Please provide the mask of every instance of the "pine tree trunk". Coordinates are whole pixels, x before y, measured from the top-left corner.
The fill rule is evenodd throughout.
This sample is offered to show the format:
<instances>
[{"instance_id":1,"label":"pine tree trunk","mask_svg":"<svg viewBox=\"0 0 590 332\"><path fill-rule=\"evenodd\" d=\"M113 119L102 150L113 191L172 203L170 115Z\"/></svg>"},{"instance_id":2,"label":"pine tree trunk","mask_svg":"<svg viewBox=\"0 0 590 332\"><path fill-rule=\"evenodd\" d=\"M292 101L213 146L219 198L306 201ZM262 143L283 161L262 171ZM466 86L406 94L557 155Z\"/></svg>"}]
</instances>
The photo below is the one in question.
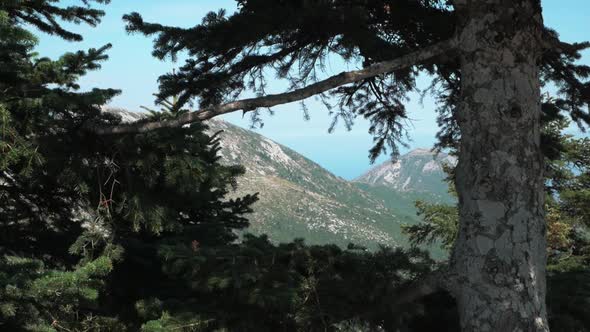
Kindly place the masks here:
<instances>
[{"instance_id":1,"label":"pine tree trunk","mask_svg":"<svg viewBox=\"0 0 590 332\"><path fill-rule=\"evenodd\" d=\"M534 0L456 0L456 8L462 19L460 24L461 76L462 101L457 114L462 137L458 165L456 169L456 187L459 195L460 217L460 230L451 263L459 278L453 290L457 299L463 332L511 331L548 331L545 301L545 280L546 248L544 214L543 160L540 148L540 89L538 61L541 52L540 41L542 22L540 3Z\"/></svg>"}]
</instances>

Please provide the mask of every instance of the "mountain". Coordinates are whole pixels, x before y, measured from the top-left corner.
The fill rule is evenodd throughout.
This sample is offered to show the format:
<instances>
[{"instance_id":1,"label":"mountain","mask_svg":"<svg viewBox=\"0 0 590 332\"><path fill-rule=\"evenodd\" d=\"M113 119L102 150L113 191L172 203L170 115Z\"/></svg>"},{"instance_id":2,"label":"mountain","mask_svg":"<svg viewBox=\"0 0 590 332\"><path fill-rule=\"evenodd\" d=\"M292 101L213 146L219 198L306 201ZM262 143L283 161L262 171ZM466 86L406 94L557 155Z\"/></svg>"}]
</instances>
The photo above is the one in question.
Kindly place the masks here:
<instances>
[{"instance_id":1,"label":"mountain","mask_svg":"<svg viewBox=\"0 0 590 332\"><path fill-rule=\"evenodd\" d=\"M296 238L303 238L309 243L333 243L345 245L351 242L371 247L381 244L393 246L406 244L404 236L400 234L400 223L415 223L416 215L392 212L381 199L360 188L355 184L334 175L317 164L294 151L263 136L220 120L213 120L208 123L211 132L224 131L220 134L222 161L229 164L241 164L246 168L246 174L238 179L238 188L236 196L259 191L260 200L254 206L254 214L250 217L251 225L248 231L257 234L268 234L271 239L278 242L290 241Z\"/></svg>"},{"instance_id":2,"label":"mountain","mask_svg":"<svg viewBox=\"0 0 590 332\"><path fill-rule=\"evenodd\" d=\"M429 149L415 149L393 161L387 161L372 168L364 174L353 180L362 189L371 191L381 197L385 194L391 193L395 196L411 199L417 198L448 203L454 201L448 193L448 185L444 180L446 175L443 169L444 164L454 166L456 163L456 157L442 153L436 153Z\"/></svg>"},{"instance_id":3,"label":"mountain","mask_svg":"<svg viewBox=\"0 0 590 332\"><path fill-rule=\"evenodd\" d=\"M255 132L238 127L222 120L213 119L207 122L210 133L220 132L220 155L222 163L244 165L246 174L239 178L237 190L230 195L236 197L258 192L260 200L253 205L254 213L249 216L251 225L246 231L256 234L266 234L275 242L286 242L298 238L304 238L307 243L316 244L334 243L343 246L352 243L374 248L381 244L391 246L406 246L407 241L400 228L401 224L415 224L418 220L414 204L417 199L451 202L442 170L443 162L453 162L452 157L443 154L436 156L428 150L417 149L401 157L395 162L386 162L373 168L353 182L336 176L302 155ZM142 118L144 114L131 112L121 109L108 109L108 111L118 114L126 121L133 121Z\"/></svg>"}]
</instances>

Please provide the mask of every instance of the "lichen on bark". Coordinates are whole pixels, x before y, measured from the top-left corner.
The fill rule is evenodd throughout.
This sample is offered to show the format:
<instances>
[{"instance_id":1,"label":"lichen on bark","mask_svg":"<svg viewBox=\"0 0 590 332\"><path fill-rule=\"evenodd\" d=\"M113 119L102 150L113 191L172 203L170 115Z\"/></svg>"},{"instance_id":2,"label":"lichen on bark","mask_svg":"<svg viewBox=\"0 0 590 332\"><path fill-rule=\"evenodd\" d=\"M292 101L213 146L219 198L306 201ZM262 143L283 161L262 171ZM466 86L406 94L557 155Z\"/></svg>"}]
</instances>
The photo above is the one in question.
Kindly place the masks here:
<instances>
[{"instance_id":1,"label":"lichen on bark","mask_svg":"<svg viewBox=\"0 0 590 332\"><path fill-rule=\"evenodd\" d=\"M505 1L501 0L456 1L457 10L462 19L459 41L461 52L461 87L462 99L457 116L462 136L456 173L456 186L459 197L460 225L458 239L451 258L452 269L458 277L452 291L457 299L463 331L548 331L545 303L545 230L543 206L543 162L540 146L540 87L538 61L541 50L542 21L540 3L533 0Z\"/></svg>"}]
</instances>

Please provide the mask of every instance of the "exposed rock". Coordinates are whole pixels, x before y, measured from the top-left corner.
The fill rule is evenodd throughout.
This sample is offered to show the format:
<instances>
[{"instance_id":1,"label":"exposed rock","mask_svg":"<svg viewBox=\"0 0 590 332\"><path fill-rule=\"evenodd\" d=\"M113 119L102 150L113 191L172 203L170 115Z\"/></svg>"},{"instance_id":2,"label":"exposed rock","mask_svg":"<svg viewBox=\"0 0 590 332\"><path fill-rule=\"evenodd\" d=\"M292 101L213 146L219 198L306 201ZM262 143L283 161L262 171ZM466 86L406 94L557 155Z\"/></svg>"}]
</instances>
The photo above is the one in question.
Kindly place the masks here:
<instances>
[{"instance_id":1,"label":"exposed rock","mask_svg":"<svg viewBox=\"0 0 590 332\"><path fill-rule=\"evenodd\" d=\"M394 161L387 161L374 167L353 181L376 186L385 186L397 191L423 193L446 193L447 189L447 185L442 181L446 176L443 170L443 165L448 164L452 165L456 164L456 157L442 153L436 153L428 149L419 148L411 151Z\"/></svg>"},{"instance_id":2,"label":"exposed rock","mask_svg":"<svg viewBox=\"0 0 590 332\"><path fill-rule=\"evenodd\" d=\"M379 244L392 246L404 245L406 241L400 230L400 223L415 223L417 219L413 205L414 196L408 196L403 193L421 188L429 191L428 185L447 190L443 180L441 161L451 158L445 155L433 160L434 154L425 148L415 150L394 163L387 162L374 168L354 182L350 182L334 175L298 153L255 132L241 128L219 119L212 119L207 122L210 134L220 131L221 161L226 164L240 164L246 168L246 174L238 179L238 189L230 196L237 197L258 192L260 199L253 207L255 212L249 217L252 226L246 231L258 234L268 234L271 240L278 242L290 241L296 238L304 238L309 243L333 243L344 245L352 242L374 248ZM144 115L110 107L107 111L121 115L124 121L135 121ZM368 187L363 187L366 183L373 185L384 185L389 188L385 191L374 192Z\"/></svg>"}]
</instances>

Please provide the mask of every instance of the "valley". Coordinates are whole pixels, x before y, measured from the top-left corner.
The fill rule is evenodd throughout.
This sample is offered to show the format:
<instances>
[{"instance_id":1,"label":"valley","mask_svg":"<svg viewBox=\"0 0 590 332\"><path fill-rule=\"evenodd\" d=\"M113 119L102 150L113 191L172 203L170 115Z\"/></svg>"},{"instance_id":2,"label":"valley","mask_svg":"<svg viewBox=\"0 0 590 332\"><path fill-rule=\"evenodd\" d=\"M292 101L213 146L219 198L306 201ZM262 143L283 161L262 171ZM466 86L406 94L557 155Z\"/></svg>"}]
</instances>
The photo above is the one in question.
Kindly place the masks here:
<instances>
[{"instance_id":1,"label":"valley","mask_svg":"<svg viewBox=\"0 0 590 332\"><path fill-rule=\"evenodd\" d=\"M273 242L287 242L297 238L304 238L307 243L314 244L334 243L343 246L352 243L376 249L379 245L392 246L406 246L407 242L400 229L401 224L413 224L419 221L413 203L419 199L435 202L452 203L453 199L447 192L442 164L454 162L454 158L443 154L437 155L425 149L418 149L402 156L395 162L387 161L371 169L351 182L336 176L300 154L263 136L221 120L213 120L208 123L211 133L220 131L222 161L227 164L242 164L246 169L246 174L238 180L238 189L232 194L236 197L250 193L259 192L260 200L253 205L255 211L250 217L251 225L247 231L256 234L267 234Z\"/></svg>"}]
</instances>

